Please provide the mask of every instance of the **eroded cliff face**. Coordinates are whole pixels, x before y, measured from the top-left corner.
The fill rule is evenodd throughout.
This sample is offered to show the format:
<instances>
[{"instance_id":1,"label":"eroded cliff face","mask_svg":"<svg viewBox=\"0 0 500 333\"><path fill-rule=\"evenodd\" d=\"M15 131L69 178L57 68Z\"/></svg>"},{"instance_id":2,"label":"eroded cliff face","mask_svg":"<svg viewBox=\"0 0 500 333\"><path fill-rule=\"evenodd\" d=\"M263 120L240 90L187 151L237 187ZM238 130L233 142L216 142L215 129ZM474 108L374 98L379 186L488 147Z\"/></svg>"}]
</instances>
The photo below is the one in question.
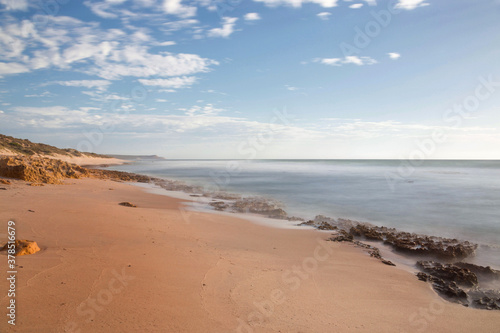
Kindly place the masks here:
<instances>
[{"instance_id":1,"label":"eroded cliff face","mask_svg":"<svg viewBox=\"0 0 500 333\"><path fill-rule=\"evenodd\" d=\"M66 178L75 178L88 177L90 172L86 169L77 165L58 160L48 158L8 156L0 158L0 176L10 178L20 179L29 182L35 183L60 184Z\"/></svg>"}]
</instances>

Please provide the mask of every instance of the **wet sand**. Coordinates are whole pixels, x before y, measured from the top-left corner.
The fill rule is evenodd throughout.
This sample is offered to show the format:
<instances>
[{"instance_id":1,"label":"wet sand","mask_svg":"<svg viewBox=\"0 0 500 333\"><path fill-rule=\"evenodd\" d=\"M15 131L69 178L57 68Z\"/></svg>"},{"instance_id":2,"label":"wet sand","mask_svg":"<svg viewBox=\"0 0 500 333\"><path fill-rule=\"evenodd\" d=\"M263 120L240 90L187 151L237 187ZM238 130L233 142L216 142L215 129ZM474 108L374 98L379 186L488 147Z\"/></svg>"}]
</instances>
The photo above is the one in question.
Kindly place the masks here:
<instances>
[{"instance_id":1,"label":"wet sand","mask_svg":"<svg viewBox=\"0 0 500 333\"><path fill-rule=\"evenodd\" d=\"M410 272L383 264L352 245L326 242L329 234L314 230L275 229L233 217L207 213L185 211L181 200L149 193L138 187L107 180L84 179L65 181L66 185L27 186L23 181L14 181L0 192L0 236L3 244L6 240L7 220L15 220L18 239L35 240L42 250L34 255L16 257L18 267L16 290L16 327L7 324L8 282L0 278L0 307L4 313L0 322L0 332L303 332L498 332L500 312L471 309L442 300L427 283L421 282ZM7 277L7 256L1 251L0 267ZM137 208L119 206L124 200L136 204Z\"/></svg>"}]
</instances>

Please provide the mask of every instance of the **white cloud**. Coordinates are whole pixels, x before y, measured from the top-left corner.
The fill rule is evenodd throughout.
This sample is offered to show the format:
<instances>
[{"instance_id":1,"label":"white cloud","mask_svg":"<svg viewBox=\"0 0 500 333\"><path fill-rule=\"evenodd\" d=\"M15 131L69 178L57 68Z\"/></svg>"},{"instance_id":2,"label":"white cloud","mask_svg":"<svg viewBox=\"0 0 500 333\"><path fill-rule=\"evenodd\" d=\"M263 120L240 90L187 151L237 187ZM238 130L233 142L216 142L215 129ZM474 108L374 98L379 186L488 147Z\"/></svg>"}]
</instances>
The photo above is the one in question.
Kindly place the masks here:
<instances>
[{"instance_id":1,"label":"white cloud","mask_svg":"<svg viewBox=\"0 0 500 333\"><path fill-rule=\"evenodd\" d=\"M192 6L184 6L181 2L181 0L164 0L162 8L165 13L167 14L176 15L182 18L186 18L191 17L196 15L196 12L197 8Z\"/></svg>"},{"instance_id":2,"label":"white cloud","mask_svg":"<svg viewBox=\"0 0 500 333\"><path fill-rule=\"evenodd\" d=\"M45 91L45 92L38 94L23 95L25 96L23 97L30 98L34 98L47 97L51 97L56 96L48 91Z\"/></svg>"},{"instance_id":3,"label":"white cloud","mask_svg":"<svg viewBox=\"0 0 500 333\"><path fill-rule=\"evenodd\" d=\"M390 58L395 60L401 57L401 55L399 53L391 52L389 53L388 54Z\"/></svg>"},{"instance_id":4,"label":"white cloud","mask_svg":"<svg viewBox=\"0 0 500 333\"><path fill-rule=\"evenodd\" d=\"M161 27L158 29L162 30L166 32L171 32L192 27L200 23L198 20L194 19L182 19L184 20L171 21L162 23Z\"/></svg>"},{"instance_id":5,"label":"white cloud","mask_svg":"<svg viewBox=\"0 0 500 333\"><path fill-rule=\"evenodd\" d=\"M248 13L244 15L244 20L248 21L252 21L259 20L261 19L260 15L257 13Z\"/></svg>"},{"instance_id":6,"label":"white cloud","mask_svg":"<svg viewBox=\"0 0 500 333\"><path fill-rule=\"evenodd\" d=\"M4 114L4 111L2 110L0 110L0 114Z\"/></svg>"},{"instance_id":7,"label":"white cloud","mask_svg":"<svg viewBox=\"0 0 500 333\"><path fill-rule=\"evenodd\" d=\"M317 15L320 19L324 20L328 20L329 18L332 14L328 12L320 12L322 13L318 13Z\"/></svg>"},{"instance_id":8,"label":"white cloud","mask_svg":"<svg viewBox=\"0 0 500 333\"><path fill-rule=\"evenodd\" d=\"M156 100L155 98L155 101L161 103L167 102L169 101L165 99L161 99L157 98Z\"/></svg>"},{"instance_id":9,"label":"white cloud","mask_svg":"<svg viewBox=\"0 0 500 333\"><path fill-rule=\"evenodd\" d=\"M113 18L117 18L118 16L117 14L109 12L113 4L112 2L93 2L86 0L84 4L89 7L94 14L102 18L107 18L105 19Z\"/></svg>"},{"instance_id":10,"label":"white cloud","mask_svg":"<svg viewBox=\"0 0 500 333\"><path fill-rule=\"evenodd\" d=\"M226 38L230 36L234 31L234 28L235 24L238 19L233 17L223 17L222 27L220 28L214 28L209 30L208 32L208 36L211 37L221 37Z\"/></svg>"},{"instance_id":11,"label":"white cloud","mask_svg":"<svg viewBox=\"0 0 500 333\"><path fill-rule=\"evenodd\" d=\"M407 10L412 10L419 7L427 6L430 4L425 2L427 0L399 0L395 7Z\"/></svg>"},{"instance_id":12,"label":"white cloud","mask_svg":"<svg viewBox=\"0 0 500 333\"><path fill-rule=\"evenodd\" d=\"M29 68L22 64L20 64L13 62L6 63L4 62L0 62L0 78L3 77L3 74L8 74L6 75L12 74L16 74L25 73L29 72Z\"/></svg>"},{"instance_id":13,"label":"white cloud","mask_svg":"<svg viewBox=\"0 0 500 333\"><path fill-rule=\"evenodd\" d=\"M344 60L344 63L347 64L353 64L361 66L362 65L371 65L377 63L377 61L369 57L348 56L346 56Z\"/></svg>"},{"instance_id":14,"label":"white cloud","mask_svg":"<svg viewBox=\"0 0 500 333\"><path fill-rule=\"evenodd\" d=\"M349 8L354 9L358 9L364 6L363 5L362 3L356 3L358 4L353 4L349 6Z\"/></svg>"},{"instance_id":15,"label":"white cloud","mask_svg":"<svg viewBox=\"0 0 500 333\"><path fill-rule=\"evenodd\" d=\"M307 3L314 3L319 5L324 8L329 8L336 7L337 5L338 0L253 0L256 2L263 2L266 6L273 7L281 6L283 5L298 8Z\"/></svg>"},{"instance_id":16,"label":"white cloud","mask_svg":"<svg viewBox=\"0 0 500 333\"><path fill-rule=\"evenodd\" d=\"M162 46L169 46L176 45L176 42L174 41L167 41L163 42L160 42L155 45Z\"/></svg>"},{"instance_id":17,"label":"white cloud","mask_svg":"<svg viewBox=\"0 0 500 333\"><path fill-rule=\"evenodd\" d=\"M111 81L105 80L72 80L68 81L56 81L52 83L54 84L58 84L64 86L79 87L92 88L96 88L99 90L103 91L107 89L107 88L111 83Z\"/></svg>"},{"instance_id":18,"label":"white cloud","mask_svg":"<svg viewBox=\"0 0 500 333\"><path fill-rule=\"evenodd\" d=\"M334 66L340 66L342 63L342 59L338 58L325 58L321 59L316 59L312 61L323 63L322 64Z\"/></svg>"},{"instance_id":19,"label":"white cloud","mask_svg":"<svg viewBox=\"0 0 500 333\"><path fill-rule=\"evenodd\" d=\"M0 0L0 4L4 6L7 11L27 11L29 6L28 1L29 0Z\"/></svg>"},{"instance_id":20,"label":"white cloud","mask_svg":"<svg viewBox=\"0 0 500 333\"><path fill-rule=\"evenodd\" d=\"M285 88L290 91L294 91L298 90L298 88L293 86L285 85Z\"/></svg>"},{"instance_id":21,"label":"white cloud","mask_svg":"<svg viewBox=\"0 0 500 333\"><path fill-rule=\"evenodd\" d=\"M359 66L366 65L371 65L377 63L377 61L376 60L369 57L347 56L344 58L317 58L313 59L313 62L321 63L321 64L333 66L341 66L345 64L354 64Z\"/></svg>"},{"instance_id":22,"label":"white cloud","mask_svg":"<svg viewBox=\"0 0 500 333\"><path fill-rule=\"evenodd\" d=\"M186 115L191 117L194 116L214 116L224 111L225 110L214 107L212 104L208 104L204 106L194 106L187 110L182 109L180 109L185 111Z\"/></svg>"},{"instance_id":23,"label":"white cloud","mask_svg":"<svg viewBox=\"0 0 500 333\"><path fill-rule=\"evenodd\" d=\"M142 84L148 86L156 86L164 88L173 88L175 89L189 87L197 81L197 78L193 76L189 77L183 76L185 77L175 77L167 79L139 79L138 81Z\"/></svg>"},{"instance_id":24,"label":"white cloud","mask_svg":"<svg viewBox=\"0 0 500 333\"><path fill-rule=\"evenodd\" d=\"M29 68L22 64L17 63L13 62L8 63L0 62L0 78L2 78L4 74L17 74L22 73L29 72Z\"/></svg>"}]
</instances>

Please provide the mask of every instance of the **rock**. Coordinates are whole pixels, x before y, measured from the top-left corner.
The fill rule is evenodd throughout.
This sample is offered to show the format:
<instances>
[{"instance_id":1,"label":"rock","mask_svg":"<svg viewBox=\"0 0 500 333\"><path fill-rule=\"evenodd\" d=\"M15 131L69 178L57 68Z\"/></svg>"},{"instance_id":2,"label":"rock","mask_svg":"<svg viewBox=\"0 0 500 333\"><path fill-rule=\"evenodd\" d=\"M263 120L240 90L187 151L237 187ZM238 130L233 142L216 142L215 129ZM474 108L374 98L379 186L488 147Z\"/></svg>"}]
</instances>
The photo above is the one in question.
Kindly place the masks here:
<instances>
[{"instance_id":1,"label":"rock","mask_svg":"<svg viewBox=\"0 0 500 333\"><path fill-rule=\"evenodd\" d=\"M213 207L214 207L214 209L218 211L222 211L228 208L229 206L229 205L222 201L218 201L214 202L210 202L209 205Z\"/></svg>"},{"instance_id":2,"label":"rock","mask_svg":"<svg viewBox=\"0 0 500 333\"><path fill-rule=\"evenodd\" d=\"M324 221L318 226L317 225L317 229L322 230L337 230L338 228L337 226L333 226L329 223Z\"/></svg>"},{"instance_id":3,"label":"rock","mask_svg":"<svg viewBox=\"0 0 500 333\"><path fill-rule=\"evenodd\" d=\"M25 157L10 156L0 158L0 176L10 178L20 179L35 184L47 183L48 184L60 184L64 178L79 178L88 176L88 170L75 164L68 163L63 161L49 158Z\"/></svg>"},{"instance_id":4,"label":"rock","mask_svg":"<svg viewBox=\"0 0 500 333\"><path fill-rule=\"evenodd\" d=\"M118 204L126 207L137 207L137 206L129 202L122 202Z\"/></svg>"},{"instance_id":5,"label":"rock","mask_svg":"<svg viewBox=\"0 0 500 333\"><path fill-rule=\"evenodd\" d=\"M287 214L283 209L279 208L278 209L274 209L270 211L269 211L268 215L269 213L268 217L278 219L287 219Z\"/></svg>"},{"instance_id":6,"label":"rock","mask_svg":"<svg viewBox=\"0 0 500 333\"><path fill-rule=\"evenodd\" d=\"M456 282L448 282L444 280L434 276L422 272L418 272L417 276L419 280L432 283L433 289L440 294L449 300L463 305L467 307L469 303L467 295L464 290L457 286Z\"/></svg>"},{"instance_id":7,"label":"rock","mask_svg":"<svg viewBox=\"0 0 500 333\"><path fill-rule=\"evenodd\" d=\"M393 266L397 266L395 264L388 260L381 260L382 262L383 263L387 265Z\"/></svg>"},{"instance_id":8,"label":"rock","mask_svg":"<svg viewBox=\"0 0 500 333\"><path fill-rule=\"evenodd\" d=\"M41 250L35 241L27 240L15 240L15 256L27 255L36 253L37 252ZM0 251L9 251L9 243L8 243L4 245Z\"/></svg>"},{"instance_id":9,"label":"rock","mask_svg":"<svg viewBox=\"0 0 500 333\"><path fill-rule=\"evenodd\" d=\"M280 207L280 203L266 198L260 197L249 197L236 200L231 206L232 210L236 212L247 213L252 213L257 214L264 215L271 218L280 219L287 219L288 216L286 212Z\"/></svg>"},{"instance_id":10,"label":"rock","mask_svg":"<svg viewBox=\"0 0 500 333\"><path fill-rule=\"evenodd\" d=\"M8 180L4 179L0 179L0 184L9 185L11 185L11 182Z\"/></svg>"},{"instance_id":11,"label":"rock","mask_svg":"<svg viewBox=\"0 0 500 333\"><path fill-rule=\"evenodd\" d=\"M383 233L382 233L376 230L376 228L367 226L362 224L358 224L358 225L351 228L349 232L351 234L354 236L362 236L370 240L384 240Z\"/></svg>"},{"instance_id":12,"label":"rock","mask_svg":"<svg viewBox=\"0 0 500 333\"><path fill-rule=\"evenodd\" d=\"M392 228L374 226L358 223L350 228L349 233L357 237L362 237L366 239L383 241L386 244L390 245L397 250L412 254L429 254L439 258L453 259L458 258L464 258L474 254L478 244L474 244L467 241L461 241L454 239L414 234L406 232L400 232Z\"/></svg>"},{"instance_id":13,"label":"rock","mask_svg":"<svg viewBox=\"0 0 500 333\"><path fill-rule=\"evenodd\" d=\"M452 264L442 264L437 262L431 261L418 261L417 266L427 273L435 277L442 279L446 281L452 281L458 284L470 287L474 286L478 284L477 276L467 268L461 268Z\"/></svg>"},{"instance_id":14,"label":"rock","mask_svg":"<svg viewBox=\"0 0 500 333\"><path fill-rule=\"evenodd\" d=\"M7 188L0 188L0 190L7 190Z\"/></svg>"},{"instance_id":15,"label":"rock","mask_svg":"<svg viewBox=\"0 0 500 333\"><path fill-rule=\"evenodd\" d=\"M339 230L337 234L333 234L334 237L332 237L328 239L329 241L340 242L345 242L343 241L352 242L353 240L353 236L345 231L346 230Z\"/></svg>"},{"instance_id":16,"label":"rock","mask_svg":"<svg viewBox=\"0 0 500 333\"><path fill-rule=\"evenodd\" d=\"M500 310L500 291L496 290L476 290L469 292L469 295L472 299L472 306L482 309L493 310Z\"/></svg>"},{"instance_id":17,"label":"rock","mask_svg":"<svg viewBox=\"0 0 500 333\"><path fill-rule=\"evenodd\" d=\"M310 221L300 223L299 225L301 226L303 225L310 226L314 226L315 224L315 222L311 220L308 220Z\"/></svg>"},{"instance_id":18,"label":"rock","mask_svg":"<svg viewBox=\"0 0 500 333\"><path fill-rule=\"evenodd\" d=\"M477 278L481 277L485 279L485 280L496 279L494 280L500 279L500 271L492 269L490 266L486 266L486 267L473 264L469 263L459 262L458 263L454 263L454 265L463 268L468 269L474 273L479 277Z\"/></svg>"}]
</instances>

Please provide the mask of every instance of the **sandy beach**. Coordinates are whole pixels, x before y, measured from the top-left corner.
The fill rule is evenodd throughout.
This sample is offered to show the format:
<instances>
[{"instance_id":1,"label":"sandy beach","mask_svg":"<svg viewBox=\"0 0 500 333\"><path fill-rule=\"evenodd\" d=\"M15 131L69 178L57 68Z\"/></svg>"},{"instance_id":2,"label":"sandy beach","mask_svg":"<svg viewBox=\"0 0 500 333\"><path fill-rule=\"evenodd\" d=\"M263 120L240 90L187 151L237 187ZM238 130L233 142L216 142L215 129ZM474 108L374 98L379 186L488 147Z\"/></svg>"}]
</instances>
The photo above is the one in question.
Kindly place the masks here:
<instances>
[{"instance_id":1,"label":"sandy beach","mask_svg":"<svg viewBox=\"0 0 500 333\"><path fill-rule=\"evenodd\" d=\"M16 326L9 325L5 316L0 325L1 332L379 332L498 332L500 312L477 310L446 302L433 291L429 284L418 281L410 272L382 264L352 245L327 242L328 233L315 230L286 230L257 225L245 220L214 214L184 211L180 200L161 195L146 193L143 189L123 183L106 180L83 179L66 181L64 185L27 186L24 181L14 181L0 192L1 241L6 241L7 221L15 220L17 238L35 240L42 250L34 255L16 257L18 268L16 287ZM3 293L1 307L6 313L8 284L7 279L1 279L0 289ZM2 251L1 268L7 272L7 256ZM136 208L119 206L124 200L136 204Z\"/></svg>"}]
</instances>

